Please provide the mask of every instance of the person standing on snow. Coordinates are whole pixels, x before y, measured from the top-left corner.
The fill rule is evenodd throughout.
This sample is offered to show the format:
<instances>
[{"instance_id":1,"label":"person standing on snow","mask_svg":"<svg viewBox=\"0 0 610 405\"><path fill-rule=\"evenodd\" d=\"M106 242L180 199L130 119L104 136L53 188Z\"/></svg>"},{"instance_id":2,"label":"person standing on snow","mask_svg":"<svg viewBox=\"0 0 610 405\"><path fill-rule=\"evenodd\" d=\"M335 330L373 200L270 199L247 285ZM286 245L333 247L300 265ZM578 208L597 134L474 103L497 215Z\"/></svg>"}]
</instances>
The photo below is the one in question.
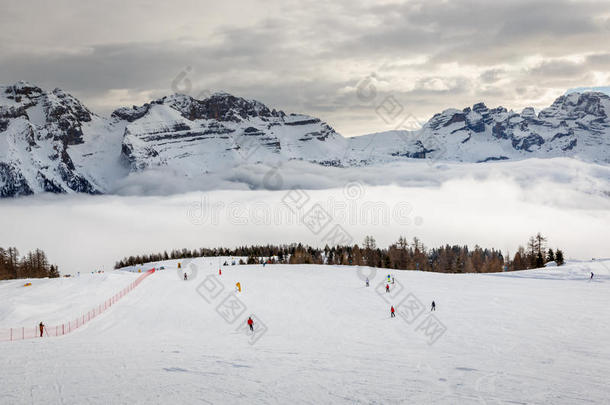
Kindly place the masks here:
<instances>
[{"instance_id":1,"label":"person standing on snow","mask_svg":"<svg viewBox=\"0 0 610 405\"><path fill-rule=\"evenodd\" d=\"M254 331L253 328L253 321L251 317L249 317L247 323L249 327L252 332Z\"/></svg>"},{"instance_id":2,"label":"person standing on snow","mask_svg":"<svg viewBox=\"0 0 610 405\"><path fill-rule=\"evenodd\" d=\"M592 280L594 276L594 274L595 273L591 272L590 280Z\"/></svg>"},{"instance_id":3,"label":"person standing on snow","mask_svg":"<svg viewBox=\"0 0 610 405\"><path fill-rule=\"evenodd\" d=\"M188 277L187 273L184 273L184 280L187 281L188 279Z\"/></svg>"},{"instance_id":4,"label":"person standing on snow","mask_svg":"<svg viewBox=\"0 0 610 405\"><path fill-rule=\"evenodd\" d=\"M436 306L434 301L432 301L431 307L431 311L435 311Z\"/></svg>"},{"instance_id":5,"label":"person standing on snow","mask_svg":"<svg viewBox=\"0 0 610 405\"><path fill-rule=\"evenodd\" d=\"M222 269L219 269L219 275L222 275Z\"/></svg>"},{"instance_id":6,"label":"person standing on snow","mask_svg":"<svg viewBox=\"0 0 610 405\"><path fill-rule=\"evenodd\" d=\"M43 336L44 328L45 326L42 321L41 321L39 325L40 335L41 339Z\"/></svg>"},{"instance_id":7,"label":"person standing on snow","mask_svg":"<svg viewBox=\"0 0 610 405\"><path fill-rule=\"evenodd\" d=\"M389 293L390 291L390 289L389 284L386 284L386 293Z\"/></svg>"},{"instance_id":8,"label":"person standing on snow","mask_svg":"<svg viewBox=\"0 0 610 405\"><path fill-rule=\"evenodd\" d=\"M392 284L395 284L395 279L393 275L392 278Z\"/></svg>"},{"instance_id":9,"label":"person standing on snow","mask_svg":"<svg viewBox=\"0 0 610 405\"><path fill-rule=\"evenodd\" d=\"M369 280L367 276L366 283L366 287L369 287Z\"/></svg>"},{"instance_id":10,"label":"person standing on snow","mask_svg":"<svg viewBox=\"0 0 610 405\"><path fill-rule=\"evenodd\" d=\"M395 317L395 310L393 306L391 306L391 316L392 318Z\"/></svg>"}]
</instances>

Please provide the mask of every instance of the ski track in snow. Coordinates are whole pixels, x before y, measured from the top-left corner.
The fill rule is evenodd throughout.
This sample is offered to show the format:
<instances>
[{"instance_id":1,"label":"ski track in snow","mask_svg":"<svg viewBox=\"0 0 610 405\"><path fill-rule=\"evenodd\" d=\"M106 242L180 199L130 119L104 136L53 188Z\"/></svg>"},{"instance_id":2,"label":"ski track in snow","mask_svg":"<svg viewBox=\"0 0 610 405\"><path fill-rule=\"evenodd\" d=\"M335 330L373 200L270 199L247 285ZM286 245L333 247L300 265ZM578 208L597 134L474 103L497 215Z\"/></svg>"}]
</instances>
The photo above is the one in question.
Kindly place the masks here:
<instances>
[{"instance_id":1,"label":"ski track in snow","mask_svg":"<svg viewBox=\"0 0 610 405\"><path fill-rule=\"evenodd\" d=\"M408 325L401 317L389 318L388 296L376 293L376 287L389 271L380 268L368 289L352 267L306 265L226 266L218 279L225 288L216 302L208 303L195 291L208 276L216 275L217 259L194 259L200 270L192 281L183 282L174 261L161 263L168 268L152 275L111 309L73 333L62 337L0 343L1 404L229 403L370 404L402 403L491 404L602 404L610 397L610 347L607 343L610 336L608 296L610 289L610 261L571 262L562 267L500 274L440 274L405 271L392 271L404 291L413 293L424 305L426 317L433 298L438 305L435 315L448 329L432 346L416 327L420 320ZM23 280L0 282L2 302L15 303L11 311L0 312L0 327L27 325L40 319L67 320L97 304L100 294L105 298L133 280L136 274L116 271L66 280L33 280L33 287L19 287ZM230 325L214 310L225 294L233 291L238 280L244 288L239 298L247 310ZM269 328L253 346L236 328L252 313ZM19 310L25 292L32 298L25 310ZM597 274L593 281L588 281L590 270Z\"/></svg>"}]
</instances>

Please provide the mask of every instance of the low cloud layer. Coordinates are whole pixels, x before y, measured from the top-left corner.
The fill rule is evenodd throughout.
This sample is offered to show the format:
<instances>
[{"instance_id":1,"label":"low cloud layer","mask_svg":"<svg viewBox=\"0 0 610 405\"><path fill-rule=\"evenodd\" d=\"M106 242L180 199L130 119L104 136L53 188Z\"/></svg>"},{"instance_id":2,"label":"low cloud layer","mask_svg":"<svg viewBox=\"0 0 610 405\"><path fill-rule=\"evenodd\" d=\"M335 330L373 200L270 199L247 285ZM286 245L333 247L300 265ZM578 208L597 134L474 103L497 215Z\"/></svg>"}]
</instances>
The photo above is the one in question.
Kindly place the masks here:
<instances>
[{"instance_id":1,"label":"low cloud layer","mask_svg":"<svg viewBox=\"0 0 610 405\"><path fill-rule=\"evenodd\" d=\"M349 170L331 172L323 168L313 172L297 165L282 167L279 173L284 191L257 190L257 183L262 189L264 181L278 181L267 176L269 168L258 167L228 174L213 181L221 183L228 189L161 196L154 193L162 191L151 182L147 185L141 181L124 185L125 196L45 195L0 201L0 229L11 230L4 233L0 246L15 246L24 251L42 247L64 272L70 273L112 268L115 261L125 256L187 247L191 248L225 246L231 247L245 244L302 242L324 247L326 232L314 232L300 221L301 215L318 203L332 218L331 225L341 225L358 244L369 234L375 235L380 246L386 246L402 235L411 238L417 235L430 247L450 243L494 247L511 253L531 235L540 231L548 237L551 246L562 248L570 258L608 257L607 242L610 237L610 168L568 159L532 160L472 165L444 165L434 168L423 162L363 170L357 176ZM299 213L284 204L291 187L304 187L308 200ZM148 191L148 197L128 195L129 186L136 192ZM171 189L170 178L162 189Z\"/></svg>"},{"instance_id":2,"label":"low cloud layer","mask_svg":"<svg viewBox=\"0 0 610 405\"><path fill-rule=\"evenodd\" d=\"M549 0L499 2L457 0L453 1L341 1L330 3L274 0L232 3L181 1L162 4L111 1L94 3L65 0L52 3L38 1L5 3L0 18L0 82L7 84L24 79L48 88L61 87L80 98L95 111L106 115L118 106L142 103L178 90L197 96L220 90L255 99L290 112L304 112L323 118L346 136L391 129L397 125L379 120L374 109L387 95L394 95L409 113L422 121L444 108L469 106L478 101L519 109L529 105L545 107L568 88L609 85L610 51L607 39L610 33L610 2ZM357 95L358 84L371 77L377 94L366 101Z\"/></svg>"}]
</instances>

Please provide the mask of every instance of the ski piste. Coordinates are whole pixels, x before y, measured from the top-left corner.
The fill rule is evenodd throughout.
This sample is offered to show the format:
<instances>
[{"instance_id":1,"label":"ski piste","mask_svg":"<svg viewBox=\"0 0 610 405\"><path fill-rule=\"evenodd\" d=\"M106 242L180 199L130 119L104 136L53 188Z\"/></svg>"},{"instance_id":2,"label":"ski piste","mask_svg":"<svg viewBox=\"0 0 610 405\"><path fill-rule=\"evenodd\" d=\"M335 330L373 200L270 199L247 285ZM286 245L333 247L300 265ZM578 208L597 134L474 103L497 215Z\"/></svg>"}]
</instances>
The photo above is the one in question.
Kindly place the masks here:
<instances>
[{"instance_id":1,"label":"ski piste","mask_svg":"<svg viewBox=\"0 0 610 405\"><path fill-rule=\"evenodd\" d=\"M606 322L610 314L607 301L610 291L610 261L569 262L561 267L492 274L446 274L393 270L396 282L390 294L376 292L378 284L388 281L384 269L368 269L360 274L370 275L371 288L363 288L364 281L354 267L318 265L225 265L219 278L216 258L193 259L199 271L186 282L177 271L177 260L145 265L166 268L155 273L106 312L70 335L13 342L0 342L0 376L3 388L3 401L19 404L26 386L32 403L80 403L95 393L94 403L194 403L201 402L224 403L231 397L233 403L400 403L501 403L509 401L540 404L604 403L609 394L605 378L610 372L610 348L602 343L610 338ZM31 288L23 289L24 280L0 281L0 294L7 299L0 315L0 327L23 324L54 324L85 309L139 276L123 270L64 279L33 279ZM440 324L447 329L431 344L431 339ZM246 321L252 315L255 331L248 331ZM387 316L391 305L397 310L395 319ZM235 316L223 308L234 302ZM417 302L422 306L421 314L413 319ZM437 312L429 312L432 299L438 304ZM244 288L238 295L233 288L238 281ZM16 311L26 299L28 311ZM595 282L589 282L590 272L595 272Z\"/></svg>"}]
</instances>

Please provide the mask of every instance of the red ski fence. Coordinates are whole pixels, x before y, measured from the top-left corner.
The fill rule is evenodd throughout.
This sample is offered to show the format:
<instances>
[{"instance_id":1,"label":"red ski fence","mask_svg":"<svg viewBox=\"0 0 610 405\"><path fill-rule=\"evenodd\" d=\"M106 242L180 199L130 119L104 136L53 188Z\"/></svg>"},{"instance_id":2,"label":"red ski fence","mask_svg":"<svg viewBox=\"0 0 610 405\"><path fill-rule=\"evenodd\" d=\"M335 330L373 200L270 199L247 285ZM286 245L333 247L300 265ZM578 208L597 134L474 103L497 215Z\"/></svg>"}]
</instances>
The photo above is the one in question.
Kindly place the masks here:
<instances>
[{"instance_id":1,"label":"red ski fence","mask_svg":"<svg viewBox=\"0 0 610 405\"><path fill-rule=\"evenodd\" d=\"M99 305L72 321L58 325L52 326L45 326L43 333L43 337L61 336L69 333L77 329L92 320L105 311L134 289L148 276L155 272L154 268L144 273L133 282L110 298L103 303ZM27 327L4 329L0 329L0 341L10 341L30 339L34 338L41 337L39 326L38 325L31 327Z\"/></svg>"}]
</instances>

